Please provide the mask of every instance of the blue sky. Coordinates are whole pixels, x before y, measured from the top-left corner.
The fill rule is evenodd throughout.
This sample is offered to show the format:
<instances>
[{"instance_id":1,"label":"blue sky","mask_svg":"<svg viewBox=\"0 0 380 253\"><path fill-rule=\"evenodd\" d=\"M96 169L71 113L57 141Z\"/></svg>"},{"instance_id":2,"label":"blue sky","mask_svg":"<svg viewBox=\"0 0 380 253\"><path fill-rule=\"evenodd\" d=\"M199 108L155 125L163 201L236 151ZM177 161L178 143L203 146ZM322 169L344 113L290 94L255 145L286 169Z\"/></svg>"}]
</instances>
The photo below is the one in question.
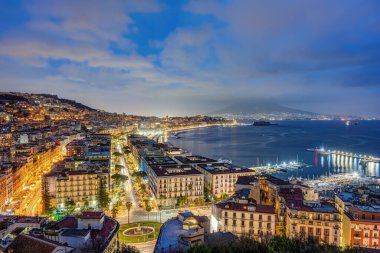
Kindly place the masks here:
<instances>
[{"instance_id":1,"label":"blue sky","mask_svg":"<svg viewBox=\"0 0 380 253\"><path fill-rule=\"evenodd\" d=\"M145 0L79 1L75 0L59 1L50 0L30 1L5 0L0 2L0 87L2 91L16 91L57 94L62 97L74 99L96 108L112 111L148 115L180 115L210 112L241 101L268 100L296 108L330 114L380 115L380 1L342 0L338 1L324 0L307 1L301 0L277 1L234 0L163 1Z\"/></svg>"}]
</instances>

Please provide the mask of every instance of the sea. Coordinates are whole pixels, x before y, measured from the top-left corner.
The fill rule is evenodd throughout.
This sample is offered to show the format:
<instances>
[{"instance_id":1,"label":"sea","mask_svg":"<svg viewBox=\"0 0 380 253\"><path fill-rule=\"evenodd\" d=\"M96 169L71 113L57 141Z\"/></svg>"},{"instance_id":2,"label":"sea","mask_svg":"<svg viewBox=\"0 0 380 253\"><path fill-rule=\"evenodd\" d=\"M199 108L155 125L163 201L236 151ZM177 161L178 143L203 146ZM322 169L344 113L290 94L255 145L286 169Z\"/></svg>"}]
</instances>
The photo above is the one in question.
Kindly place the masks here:
<instances>
[{"instance_id":1,"label":"sea","mask_svg":"<svg viewBox=\"0 0 380 253\"><path fill-rule=\"evenodd\" d=\"M215 159L231 160L233 164L246 167L250 167L288 163L297 160L309 165L303 168L274 174L275 176L285 179L290 177L317 178L323 175L327 176L332 174L351 173L357 173L363 176L380 176L380 167L378 163L369 163L366 167L360 163L359 159L334 155L321 155L314 152L307 151L308 148L323 148L327 150L338 150L351 153L380 157L380 121L358 121L352 122L348 125L343 121L275 121L276 125L266 126L256 126L248 125L232 127L215 127L195 129L181 132L175 136L169 136L168 142L175 146L187 149L193 153Z\"/></svg>"}]
</instances>

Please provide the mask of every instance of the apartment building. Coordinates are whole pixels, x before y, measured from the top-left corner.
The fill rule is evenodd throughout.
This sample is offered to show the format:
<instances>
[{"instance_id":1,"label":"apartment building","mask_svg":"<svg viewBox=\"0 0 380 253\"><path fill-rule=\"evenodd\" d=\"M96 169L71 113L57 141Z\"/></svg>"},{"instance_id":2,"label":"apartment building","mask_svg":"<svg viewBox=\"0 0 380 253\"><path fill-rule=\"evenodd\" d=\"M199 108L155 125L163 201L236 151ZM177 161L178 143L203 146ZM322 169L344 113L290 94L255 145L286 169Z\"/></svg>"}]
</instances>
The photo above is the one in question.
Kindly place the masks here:
<instances>
[{"instance_id":1,"label":"apartment building","mask_svg":"<svg viewBox=\"0 0 380 253\"><path fill-rule=\"evenodd\" d=\"M196 164L195 168L202 173L205 177L205 189L213 196L218 198L225 194L230 195L235 192L235 184L240 176L248 176L256 174L254 170L246 168L241 167L227 163L211 163L209 164ZM190 159L186 157L185 159Z\"/></svg>"},{"instance_id":2,"label":"apartment building","mask_svg":"<svg viewBox=\"0 0 380 253\"><path fill-rule=\"evenodd\" d=\"M289 194L285 196L286 214L286 235L291 238L307 238L312 237L317 239L322 243L333 244L339 246L341 245L341 234L342 230L341 223L341 215L335 207L329 203L325 202L306 201L303 196L302 189L298 188L295 188L290 190Z\"/></svg>"},{"instance_id":3,"label":"apartment building","mask_svg":"<svg viewBox=\"0 0 380 253\"><path fill-rule=\"evenodd\" d=\"M258 203L250 196L250 190L244 189L238 192L228 199L226 200L212 205L211 232L230 232L238 236L248 236L260 240L266 240L271 238L275 233L275 228L276 218L274 206L256 204Z\"/></svg>"},{"instance_id":4,"label":"apartment building","mask_svg":"<svg viewBox=\"0 0 380 253\"><path fill-rule=\"evenodd\" d=\"M86 206L90 206L97 207L97 198L100 182L101 179L105 188L109 191L110 181L109 170L105 168L101 169L75 170L69 171L59 168L43 176L43 194L49 193L50 199L50 203L52 207L64 208L67 201L74 201L76 207L78 208Z\"/></svg>"},{"instance_id":5,"label":"apartment building","mask_svg":"<svg viewBox=\"0 0 380 253\"><path fill-rule=\"evenodd\" d=\"M167 166L157 165L150 166L150 169L148 173L149 181L149 185L157 200L158 205L163 206L175 206L178 202L180 197L186 201L195 201L195 199L204 197L204 175L190 166L186 165L168 165Z\"/></svg>"},{"instance_id":6,"label":"apartment building","mask_svg":"<svg viewBox=\"0 0 380 253\"><path fill-rule=\"evenodd\" d=\"M84 157L87 151L87 144L85 140L75 140L66 145L66 156L73 157Z\"/></svg>"},{"instance_id":7,"label":"apartment building","mask_svg":"<svg viewBox=\"0 0 380 253\"><path fill-rule=\"evenodd\" d=\"M337 208L341 213L343 218L342 227L342 246L358 247L365 248L370 248L374 249L379 248L380 224L380 213L379 198L368 190L366 189L357 189L354 191L348 192L348 191L339 193L335 197L335 201Z\"/></svg>"}]
</instances>

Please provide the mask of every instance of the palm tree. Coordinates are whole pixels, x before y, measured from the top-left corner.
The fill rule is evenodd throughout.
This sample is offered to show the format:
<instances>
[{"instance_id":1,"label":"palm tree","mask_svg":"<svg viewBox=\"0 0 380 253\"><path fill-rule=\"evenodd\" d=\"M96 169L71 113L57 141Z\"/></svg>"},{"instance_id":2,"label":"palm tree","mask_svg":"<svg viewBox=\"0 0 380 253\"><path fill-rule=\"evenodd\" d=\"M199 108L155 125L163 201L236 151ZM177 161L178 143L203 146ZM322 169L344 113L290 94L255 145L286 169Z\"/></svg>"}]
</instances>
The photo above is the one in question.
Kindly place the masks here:
<instances>
[{"instance_id":1,"label":"palm tree","mask_svg":"<svg viewBox=\"0 0 380 253\"><path fill-rule=\"evenodd\" d=\"M147 184L144 183L140 184L140 190L143 192L147 191L146 190L146 185Z\"/></svg>"},{"instance_id":2,"label":"palm tree","mask_svg":"<svg viewBox=\"0 0 380 253\"><path fill-rule=\"evenodd\" d=\"M126 207L128 211L128 225L130 221L129 220L130 214L130 210L132 206L132 202L128 201L126 204Z\"/></svg>"},{"instance_id":3,"label":"palm tree","mask_svg":"<svg viewBox=\"0 0 380 253\"><path fill-rule=\"evenodd\" d=\"M152 208L148 203L145 207L145 209L148 213L148 223L149 221L149 214L152 210Z\"/></svg>"}]
</instances>

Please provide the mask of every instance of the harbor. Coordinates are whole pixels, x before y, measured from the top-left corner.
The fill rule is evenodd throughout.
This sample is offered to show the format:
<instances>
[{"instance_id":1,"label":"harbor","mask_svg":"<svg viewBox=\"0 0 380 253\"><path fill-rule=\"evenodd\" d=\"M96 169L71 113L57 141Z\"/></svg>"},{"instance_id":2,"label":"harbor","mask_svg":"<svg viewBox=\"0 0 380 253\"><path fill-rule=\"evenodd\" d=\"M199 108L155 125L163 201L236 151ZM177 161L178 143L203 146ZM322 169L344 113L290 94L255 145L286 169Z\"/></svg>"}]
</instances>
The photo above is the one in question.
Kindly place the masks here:
<instances>
[{"instance_id":1,"label":"harbor","mask_svg":"<svg viewBox=\"0 0 380 253\"><path fill-rule=\"evenodd\" d=\"M292 171L302 170L304 168L310 167L312 166L305 163L296 161L292 161L287 163L286 162L280 163L282 164L277 164L273 165L269 164L266 166L252 167L252 169L253 169L259 173L266 174L282 173L286 173Z\"/></svg>"}]
</instances>

